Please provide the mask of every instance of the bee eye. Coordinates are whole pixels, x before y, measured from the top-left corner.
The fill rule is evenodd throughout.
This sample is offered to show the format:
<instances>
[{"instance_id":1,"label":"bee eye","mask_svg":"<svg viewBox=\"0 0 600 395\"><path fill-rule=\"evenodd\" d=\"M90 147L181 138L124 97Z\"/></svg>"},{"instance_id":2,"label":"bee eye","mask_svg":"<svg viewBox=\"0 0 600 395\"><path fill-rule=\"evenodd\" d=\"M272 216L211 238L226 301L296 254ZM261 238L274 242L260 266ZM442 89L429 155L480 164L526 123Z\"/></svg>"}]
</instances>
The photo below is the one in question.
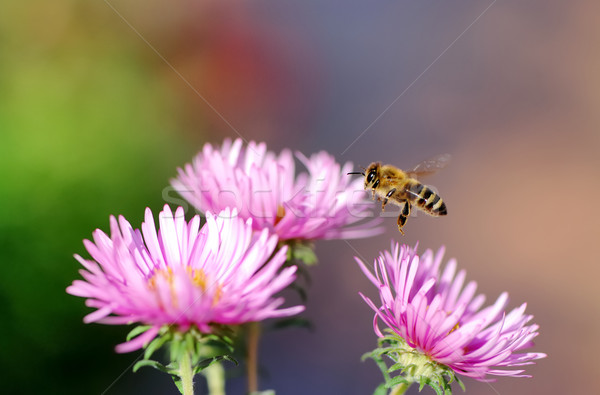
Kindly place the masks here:
<instances>
[{"instance_id":1,"label":"bee eye","mask_svg":"<svg viewBox=\"0 0 600 395\"><path fill-rule=\"evenodd\" d=\"M371 171L368 175L367 178L367 182L371 183L374 179L375 175L375 172Z\"/></svg>"}]
</instances>

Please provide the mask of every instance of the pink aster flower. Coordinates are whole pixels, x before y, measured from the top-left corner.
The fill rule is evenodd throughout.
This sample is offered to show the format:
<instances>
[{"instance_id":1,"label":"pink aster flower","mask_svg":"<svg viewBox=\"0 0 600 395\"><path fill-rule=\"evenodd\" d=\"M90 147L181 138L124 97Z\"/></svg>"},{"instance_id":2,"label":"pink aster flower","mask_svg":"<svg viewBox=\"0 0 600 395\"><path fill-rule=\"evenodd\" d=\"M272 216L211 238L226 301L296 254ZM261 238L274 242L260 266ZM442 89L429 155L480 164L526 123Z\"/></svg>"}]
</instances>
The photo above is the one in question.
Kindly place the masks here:
<instances>
[{"instance_id":1,"label":"pink aster flower","mask_svg":"<svg viewBox=\"0 0 600 395\"><path fill-rule=\"evenodd\" d=\"M85 239L84 244L93 260L74 257L86 268L80 272L84 280L76 280L66 289L69 294L86 298L86 304L96 310L84 318L85 323L128 324L137 322L153 326L150 330L130 341L117 346L117 352L128 352L140 348L154 338L163 325L174 326L182 333L194 325L203 333L211 332L211 324L235 325L269 318L294 315L304 310L303 306L280 308L284 300L273 295L294 281L296 267L281 268L286 259L286 249L282 248L271 257L278 240L266 230L261 232L253 232L251 220L245 221L236 216L235 211L226 210L219 215L206 214L206 223L200 228L200 219L197 215L188 223L184 218L183 208L179 207L174 216L167 205L158 217L160 226L157 231L151 210L147 208L141 230L134 229L124 217L110 217L111 237L99 230L93 232L93 242Z\"/></svg>"},{"instance_id":2,"label":"pink aster flower","mask_svg":"<svg viewBox=\"0 0 600 395\"><path fill-rule=\"evenodd\" d=\"M233 141L226 139L220 148L207 143L191 163L178 170L178 177L172 180L172 185L185 199L202 212L209 211L218 212L227 207L236 208L243 219L252 218L254 229L259 230L267 228L278 235L280 240L299 239L311 240L316 239L355 238L365 237L380 233L381 229L375 227L377 220L359 222L366 217L372 217L372 205L363 189L363 181L346 175L353 170L350 162L341 167L330 154L321 152L308 157L296 152L296 156L309 171L296 175L294 158L289 150L284 150L278 155L266 150L266 143L250 142L247 147L243 147L241 138Z\"/></svg>"},{"instance_id":3,"label":"pink aster flower","mask_svg":"<svg viewBox=\"0 0 600 395\"><path fill-rule=\"evenodd\" d=\"M528 323L533 317L525 314L526 303L505 314L508 297L507 293L501 294L494 304L483 308L485 298L482 294L476 295L476 283L471 281L464 288L465 270L456 273L456 262L453 258L445 266L444 271L440 269L444 252L443 247L435 256L430 249L419 257L414 249L392 244L391 252L384 251L374 263L375 273L371 273L360 259L356 259L365 274L379 289L381 306L377 305L361 294L365 301L375 312L374 329L378 336L383 336L378 326L378 319L404 340L416 353L426 356L428 360L449 367L456 373L483 381L491 381L485 375L525 377L524 370L507 370L506 368L532 364L534 360L545 357L542 353L518 353L533 345L532 341L538 334L538 325Z\"/></svg>"}]
</instances>

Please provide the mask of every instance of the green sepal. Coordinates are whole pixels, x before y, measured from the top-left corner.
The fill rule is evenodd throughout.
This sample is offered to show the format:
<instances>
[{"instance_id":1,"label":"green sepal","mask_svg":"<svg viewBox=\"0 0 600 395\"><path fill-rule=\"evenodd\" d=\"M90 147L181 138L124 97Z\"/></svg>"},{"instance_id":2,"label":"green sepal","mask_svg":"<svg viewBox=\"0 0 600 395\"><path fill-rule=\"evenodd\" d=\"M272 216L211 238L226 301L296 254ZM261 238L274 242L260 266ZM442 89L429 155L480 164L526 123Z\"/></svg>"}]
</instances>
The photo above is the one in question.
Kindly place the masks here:
<instances>
[{"instance_id":1,"label":"green sepal","mask_svg":"<svg viewBox=\"0 0 600 395\"><path fill-rule=\"evenodd\" d=\"M287 261L290 262L299 261L303 263L308 266L315 265L318 261L316 254L314 252L314 245L312 241L304 240L297 239L295 240L288 240L280 245L288 245L287 256Z\"/></svg>"},{"instance_id":2,"label":"green sepal","mask_svg":"<svg viewBox=\"0 0 600 395\"><path fill-rule=\"evenodd\" d=\"M395 363L397 364L394 364L388 368L388 373L390 373L400 370L402 371L410 369L411 365L410 365L406 367L399 363Z\"/></svg>"},{"instance_id":3,"label":"green sepal","mask_svg":"<svg viewBox=\"0 0 600 395\"><path fill-rule=\"evenodd\" d=\"M167 339L170 341L170 345L169 350L170 355L169 357L171 361L179 361L181 356L185 351L183 344L180 338L180 334L175 334L174 338Z\"/></svg>"},{"instance_id":4,"label":"green sepal","mask_svg":"<svg viewBox=\"0 0 600 395\"><path fill-rule=\"evenodd\" d=\"M424 385L428 385L430 380L425 377L421 377L419 381L419 392L426 386ZM434 388L435 392L439 394L439 390L438 388Z\"/></svg>"},{"instance_id":5,"label":"green sepal","mask_svg":"<svg viewBox=\"0 0 600 395\"><path fill-rule=\"evenodd\" d=\"M161 329L157 337L144 347L144 359L134 364L134 371L145 366L152 367L172 375L176 385L178 376L178 363L184 355L190 355L194 375L213 363L225 360L232 362L237 365L239 363L229 354L233 354L234 334L232 328L216 325L212 328L214 332L209 334L202 333L196 327L192 327L182 334L177 328L164 325ZM159 362L150 359L155 352L168 344L168 358L172 362L165 366ZM149 326L139 326L130 332L130 336L134 337L149 329Z\"/></svg>"},{"instance_id":6,"label":"green sepal","mask_svg":"<svg viewBox=\"0 0 600 395\"><path fill-rule=\"evenodd\" d=\"M411 384L407 379L402 376L397 376L390 379L390 380L385 383L385 387L388 388L393 388L400 384L405 384L409 385Z\"/></svg>"},{"instance_id":7,"label":"green sepal","mask_svg":"<svg viewBox=\"0 0 600 395\"><path fill-rule=\"evenodd\" d=\"M383 384L385 389L385 385L390 379L390 378L386 364L381 357L382 353L380 349L375 349L374 351L366 353L362 356L361 360L363 361L369 358L373 359L373 360L379 368L384 376L385 381Z\"/></svg>"},{"instance_id":8,"label":"green sepal","mask_svg":"<svg viewBox=\"0 0 600 395\"><path fill-rule=\"evenodd\" d=\"M464 393L466 390L466 388L464 384L457 375L454 375L453 377L454 379L459 385L463 391Z\"/></svg>"},{"instance_id":9,"label":"green sepal","mask_svg":"<svg viewBox=\"0 0 600 395\"><path fill-rule=\"evenodd\" d=\"M317 263L318 261L317 257L313 249L312 243L309 245L302 243L297 243L289 250L292 252L287 255L292 259L298 260L302 262L308 266L311 266Z\"/></svg>"},{"instance_id":10,"label":"green sepal","mask_svg":"<svg viewBox=\"0 0 600 395\"><path fill-rule=\"evenodd\" d=\"M167 336L161 336L154 339L147 345L145 350L144 353L144 359L146 360L150 359L153 353L160 348L169 340Z\"/></svg>"},{"instance_id":11,"label":"green sepal","mask_svg":"<svg viewBox=\"0 0 600 395\"><path fill-rule=\"evenodd\" d=\"M363 362L368 359L371 358L376 354L374 349L374 351L369 352L365 353L361 356L361 361Z\"/></svg>"},{"instance_id":12,"label":"green sepal","mask_svg":"<svg viewBox=\"0 0 600 395\"><path fill-rule=\"evenodd\" d=\"M201 334L195 331L193 333L197 341L201 343L204 342L212 346L216 346L223 347L229 351L229 352L233 352L234 348L235 340L239 334L235 331L235 327L233 327L222 325L213 325L213 333L207 334Z\"/></svg>"},{"instance_id":13,"label":"green sepal","mask_svg":"<svg viewBox=\"0 0 600 395\"><path fill-rule=\"evenodd\" d=\"M433 387L428 381L427 385L430 385L432 389L436 392L437 395L445 395L445 391L441 388L438 386L433 385ZM451 395L451 392L450 393Z\"/></svg>"},{"instance_id":14,"label":"green sepal","mask_svg":"<svg viewBox=\"0 0 600 395\"><path fill-rule=\"evenodd\" d=\"M424 387L424 386L428 384L428 379L424 377L420 377L419 384L419 393Z\"/></svg>"},{"instance_id":15,"label":"green sepal","mask_svg":"<svg viewBox=\"0 0 600 395\"><path fill-rule=\"evenodd\" d=\"M152 326L150 325L139 325L134 328L128 333L126 337L126 341L129 341L134 338L152 328Z\"/></svg>"},{"instance_id":16,"label":"green sepal","mask_svg":"<svg viewBox=\"0 0 600 395\"><path fill-rule=\"evenodd\" d=\"M195 345L196 345L195 337L189 332L184 335L184 345L186 350L193 353L196 349Z\"/></svg>"},{"instance_id":17,"label":"green sepal","mask_svg":"<svg viewBox=\"0 0 600 395\"><path fill-rule=\"evenodd\" d=\"M386 329L387 335L378 339L378 348L363 355L362 360L372 358L382 372L385 381L382 385L386 388L393 388L400 384L408 386L418 382L420 392L425 386L429 386L439 395L452 395L451 382L457 381L464 392L465 387L456 374L450 367L437 363L425 354L409 346L407 342L390 329ZM393 362L389 368L384 358Z\"/></svg>"}]
</instances>

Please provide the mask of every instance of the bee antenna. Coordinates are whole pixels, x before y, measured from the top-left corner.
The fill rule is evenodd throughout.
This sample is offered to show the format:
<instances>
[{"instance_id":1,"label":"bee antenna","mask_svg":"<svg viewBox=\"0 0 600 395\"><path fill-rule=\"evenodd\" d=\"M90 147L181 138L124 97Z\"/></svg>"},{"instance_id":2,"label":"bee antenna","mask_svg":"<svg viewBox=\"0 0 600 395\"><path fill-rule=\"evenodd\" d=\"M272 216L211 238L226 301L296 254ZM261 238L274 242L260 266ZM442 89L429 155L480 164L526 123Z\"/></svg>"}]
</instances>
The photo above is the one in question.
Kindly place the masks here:
<instances>
[{"instance_id":1,"label":"bee antenna","mask_svg":"<svg viewBox=\"0 0 600 395\"><path fill-rule=\"evenodd\" d=\"M362 172L350 172L346 174L349 175L364 175L362 176L366 175Z\"/></svg>"}]
</instances>

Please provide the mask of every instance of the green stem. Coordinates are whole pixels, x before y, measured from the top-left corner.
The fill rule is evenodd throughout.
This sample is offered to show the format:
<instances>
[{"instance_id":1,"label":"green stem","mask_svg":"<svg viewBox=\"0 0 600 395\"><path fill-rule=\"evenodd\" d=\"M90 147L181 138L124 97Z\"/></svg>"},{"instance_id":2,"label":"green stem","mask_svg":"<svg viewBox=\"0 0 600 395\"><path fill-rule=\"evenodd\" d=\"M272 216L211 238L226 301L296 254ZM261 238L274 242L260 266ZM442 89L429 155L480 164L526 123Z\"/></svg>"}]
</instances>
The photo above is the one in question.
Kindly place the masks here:
<instances>
[{"instance_id":1,"label":"green stem","mask_svg":"<svg viewBox=\"0 0 600 395\"><path fill-rule=\"evenodd\" d=\"M202 374L206 377L209 395L225 395L225 371L221 363L215 362L203 370Z\"/></svg>"},{"instance_id":2,"label":"green stem","mask_svg":"<svg viewBox=\"0 0 600 395\"><path fill-rule=\"evenodd\" d=\"M183 395L194 395L193 384L193 373L191 361L191 356L189 352L184 352L179 362L179 375L181 379L182 391Z\"/></svg>"},{"instance_id":3,"label":"green stem","mask_svg":"<svg viewBox=\"0 0 600 395\"><path fill-rule=\"evenodd\" d=\"M410 386L410 384L402 383L401 383L394 387L390 393L390 395L401 395L405 393L408 389Z\"/></svg>"},{"instance_id":4,"label":"green stem","mask_svg":"<svg viewBox=\"0 0 600 395\"><path fill-rule=\"evenodd\" d=\"M252 322L247 325L248 330L247 337L247 365L248 387L248 393L258 392L258 346L260 335L260 322Z\"/></svg>"}]
</instances>

